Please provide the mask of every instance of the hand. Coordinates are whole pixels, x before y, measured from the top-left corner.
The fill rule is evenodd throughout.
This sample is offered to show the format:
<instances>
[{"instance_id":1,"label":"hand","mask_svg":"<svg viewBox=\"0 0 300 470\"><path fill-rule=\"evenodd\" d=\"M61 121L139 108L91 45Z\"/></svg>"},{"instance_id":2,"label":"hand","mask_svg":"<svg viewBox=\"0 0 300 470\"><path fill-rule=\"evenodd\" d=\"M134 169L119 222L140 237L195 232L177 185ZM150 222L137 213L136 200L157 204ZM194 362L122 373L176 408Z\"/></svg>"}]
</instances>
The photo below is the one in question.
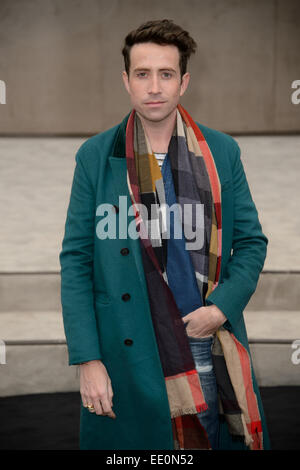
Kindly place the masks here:
<instances>
[{"instance_id":1,"label":"hand","mask_svg":"<svg viewBox=\"0 0 300 470\"><path fill-rule=\"evenodd\" d=\"M186 330L188 336L199 337L206 337L210 336L218 330L218 329L227 319L220 309L215 305L209 305L211 306L201 307L191 312L183 317L182 319L184 323L188 322Z\"/></svg>"},{"instance_id":2,"label":"hand","mask_svg":"<svg viewBox=\"0 0 300 470\"><path fill-rule=\"evenodd\" d=\"M83 406L86 407L90 404L93 405L94 409L90 409L91 412L94 412L98 415L107 415L115 420L116 416L112 409L113 404L112 402L113 392L110 379L105 366L100 360L93 360L80 365L80 390Z\"/></svg>"}]
</instances>

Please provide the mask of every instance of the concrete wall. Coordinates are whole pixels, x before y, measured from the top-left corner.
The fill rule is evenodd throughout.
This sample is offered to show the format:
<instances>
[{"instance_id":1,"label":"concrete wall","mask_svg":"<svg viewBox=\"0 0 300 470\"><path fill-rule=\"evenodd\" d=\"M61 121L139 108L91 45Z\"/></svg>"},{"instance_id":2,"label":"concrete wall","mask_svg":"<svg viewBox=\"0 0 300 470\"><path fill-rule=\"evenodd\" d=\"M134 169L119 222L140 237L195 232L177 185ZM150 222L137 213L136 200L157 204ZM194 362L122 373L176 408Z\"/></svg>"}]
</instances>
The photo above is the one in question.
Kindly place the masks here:
<instances>
[{"instance_id":1,"label":"concrete wall","mask_svg":"<svg viewBox=\"0 0 300 470\"><path fill-rule=\"evenodd\" d=\"M190 87L182 101L195 119L209 126L231 133L253 133L300 132L300 106L291 103L291 83L300 77L300 4L298 0L130 0L0 0L0 79L6 83L6 104L0 104L0 135L87 135L99 132L118 123L130 109L129 99L121 81L123 66L121 47L126 34L147 19L170 18L188 30L198 43L198 52L189 63L192 76Z\"/></svg>"}]
</instances>

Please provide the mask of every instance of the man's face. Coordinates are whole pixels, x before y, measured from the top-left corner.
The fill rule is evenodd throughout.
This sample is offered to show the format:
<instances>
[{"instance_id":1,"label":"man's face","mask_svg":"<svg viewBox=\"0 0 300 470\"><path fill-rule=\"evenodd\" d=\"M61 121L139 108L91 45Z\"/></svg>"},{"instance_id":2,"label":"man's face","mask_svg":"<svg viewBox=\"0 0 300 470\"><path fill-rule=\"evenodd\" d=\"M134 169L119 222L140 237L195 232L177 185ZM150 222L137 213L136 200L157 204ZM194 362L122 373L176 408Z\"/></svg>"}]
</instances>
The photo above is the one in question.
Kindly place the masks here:
<instances>
[{"instance_id":1,"label":"man's face","mask_svg":"<svg viewBox=\"0 0 300 470\"><path fill-rule=\"evenodd\" d=\"M177 47L173 45L160 45L150 42L133 45L130 52L130 66L129 77L124 70L122 74L125 86L130 95L132 106L145 120L158 122L167 118L176 108L180 98L184 93L188 85L190 76L189 73L184 74L181 81L179 62L179 51Z\"/></svg>"}]
</instances>

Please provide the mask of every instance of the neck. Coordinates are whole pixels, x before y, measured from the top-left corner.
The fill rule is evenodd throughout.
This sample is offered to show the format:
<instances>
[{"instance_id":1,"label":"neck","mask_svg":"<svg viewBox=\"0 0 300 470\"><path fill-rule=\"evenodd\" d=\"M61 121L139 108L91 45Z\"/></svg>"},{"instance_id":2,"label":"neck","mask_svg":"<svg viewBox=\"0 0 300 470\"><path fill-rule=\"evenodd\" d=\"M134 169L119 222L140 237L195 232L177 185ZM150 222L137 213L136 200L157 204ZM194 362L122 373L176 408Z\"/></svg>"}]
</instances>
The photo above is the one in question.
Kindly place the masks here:
<instances>
[{"instance_id":1,"label":"neck","mask_svg":"<svg viewBox=\"0 0 300 470\"><path fill-rule=\"evenodd\" d=\"M164 153L168 152L169 143L171 138L176 120L176 116L177 108L168 116L164 119L160 121L149 121L139 114L138 114L143 124L146 133L151 145L152 151L158 153Z\"/></svg>"}]
</instances>

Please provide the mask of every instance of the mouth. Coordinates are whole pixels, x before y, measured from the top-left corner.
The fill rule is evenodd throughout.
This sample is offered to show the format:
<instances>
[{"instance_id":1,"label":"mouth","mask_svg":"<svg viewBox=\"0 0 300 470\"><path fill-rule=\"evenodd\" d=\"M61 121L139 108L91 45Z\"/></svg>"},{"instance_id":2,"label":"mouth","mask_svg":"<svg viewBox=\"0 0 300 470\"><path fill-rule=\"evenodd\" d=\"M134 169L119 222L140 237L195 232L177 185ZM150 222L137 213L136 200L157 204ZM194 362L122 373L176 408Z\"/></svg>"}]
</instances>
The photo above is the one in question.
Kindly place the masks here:
<instances>
[{"instance_id":1,"label":"mouth","mask_svg":"<svg viewBox=\"0 0 300 470\"><path fill-rule=\"evenodd\" d=\"M158 107L165 103L164 101L152 101L154 102L149 102L145 103L147 106L152 107Z\"/></svg>"}]
</instances>

